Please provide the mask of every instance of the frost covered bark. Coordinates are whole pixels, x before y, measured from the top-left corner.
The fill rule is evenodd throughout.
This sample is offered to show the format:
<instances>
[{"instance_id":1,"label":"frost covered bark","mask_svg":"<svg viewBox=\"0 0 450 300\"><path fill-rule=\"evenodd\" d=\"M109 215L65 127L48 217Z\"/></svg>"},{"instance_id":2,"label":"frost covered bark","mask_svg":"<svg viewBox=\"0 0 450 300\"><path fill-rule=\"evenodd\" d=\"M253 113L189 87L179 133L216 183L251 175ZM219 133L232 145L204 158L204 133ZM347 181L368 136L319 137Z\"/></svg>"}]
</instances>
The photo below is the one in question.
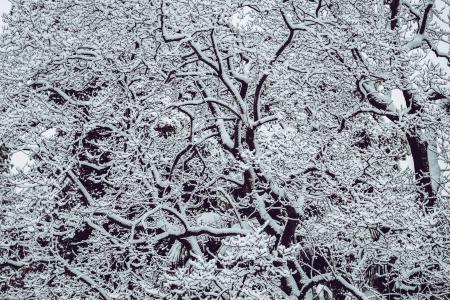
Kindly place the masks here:
<instances>
[{"instance_id":1,"label":"frost covered bark","mask_svg":"<svg viewBox=\"0 0 450 300\"><path fill-rule=\"evenodd\" d=\"M448 55L441 50L449 31L446 1L263 1L256 3L238 0L228 1L48 1L14 1L0 42L0 142L2 153L26 153L31 160L27 169L11 172L5 162L1 177L0 292L3 298L177 299L411 299L446 299L450 293L449 202L449 126ZM390 95L392 90L401 90L407 107L396 107ZM412 154L414 170L400 170L399 163Z\"/></svg>"}]
</instances>

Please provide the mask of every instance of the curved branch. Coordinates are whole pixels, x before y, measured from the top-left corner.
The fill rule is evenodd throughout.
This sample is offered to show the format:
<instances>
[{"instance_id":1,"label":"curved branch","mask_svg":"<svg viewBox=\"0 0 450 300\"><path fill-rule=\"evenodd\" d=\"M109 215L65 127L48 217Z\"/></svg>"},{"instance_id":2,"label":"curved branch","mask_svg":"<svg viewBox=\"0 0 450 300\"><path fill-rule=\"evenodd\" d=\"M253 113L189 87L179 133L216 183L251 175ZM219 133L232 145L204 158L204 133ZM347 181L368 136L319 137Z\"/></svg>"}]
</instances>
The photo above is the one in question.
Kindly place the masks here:
<instances>
[{"instance_id":1,"label":"curved branch","mask_svg":"<svg viewBox=\"0 0 450 300\"><path fill-rule=\"evenodd\" d=\"M352 294L358 299L363 300L370 300L367 296L356 287L350 283L341 276L336 276L331 273L327 273L325 274L318 275L306 280L302 280L303 285L299 295L298 299L304 299L307 293L310 289L318 284L327 283L336 283Z\"/></svg>"}]
</instances>

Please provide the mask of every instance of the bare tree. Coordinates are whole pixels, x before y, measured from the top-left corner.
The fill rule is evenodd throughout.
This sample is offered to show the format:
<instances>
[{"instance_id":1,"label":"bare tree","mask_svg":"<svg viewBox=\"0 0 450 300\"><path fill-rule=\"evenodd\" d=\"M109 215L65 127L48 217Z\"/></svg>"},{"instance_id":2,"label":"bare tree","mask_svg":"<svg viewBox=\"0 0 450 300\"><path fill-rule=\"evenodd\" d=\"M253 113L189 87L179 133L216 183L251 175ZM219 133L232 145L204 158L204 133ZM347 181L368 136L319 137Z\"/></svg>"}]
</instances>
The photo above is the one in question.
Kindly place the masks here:
<instances>
[{"instance_id":1,"label":"bare tree","mask_svg":"<svg viewBox=\"0 0 450 300\"><path fill-rule=\"evenodd\" d=\"M445 1L306 1L148 1L14 0L1 38L0 79L1 143L7 153L24 152L31 158L27 169L3 171L1 179L0 292L5 299L29 298L44 299L348 299L447 299L450 293L449 194L449 54L442 50L448 46L450 5ZM403 166L410 157L414 166Z\"/></svg>"}]
</instances>

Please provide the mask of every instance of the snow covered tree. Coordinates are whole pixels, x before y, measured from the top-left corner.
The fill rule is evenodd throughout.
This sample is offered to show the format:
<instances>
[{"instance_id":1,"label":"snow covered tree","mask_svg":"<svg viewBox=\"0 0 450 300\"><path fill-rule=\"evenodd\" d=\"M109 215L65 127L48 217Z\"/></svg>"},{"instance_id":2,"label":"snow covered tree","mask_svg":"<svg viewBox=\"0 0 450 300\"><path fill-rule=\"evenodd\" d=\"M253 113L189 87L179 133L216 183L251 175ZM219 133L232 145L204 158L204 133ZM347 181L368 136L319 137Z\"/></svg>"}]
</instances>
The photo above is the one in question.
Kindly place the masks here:
<instances>
[{"instance_id":1,"label":"snow covered tree","mask_svg":"<svg viewBox=\"0 0 450 300\"><path fill-rule=\"evenodd\" d=\"M447 299L450 292L449 106L449 2L441 1L268 0L264 1L78 0L12 0L12 9L5 19L8 26L1 35L0 58L0 143L9 156L19 151L30 156L27 168L1 172L0 249L0 293L4 299L286 299Z\"/></svg>"}]
</instances>

